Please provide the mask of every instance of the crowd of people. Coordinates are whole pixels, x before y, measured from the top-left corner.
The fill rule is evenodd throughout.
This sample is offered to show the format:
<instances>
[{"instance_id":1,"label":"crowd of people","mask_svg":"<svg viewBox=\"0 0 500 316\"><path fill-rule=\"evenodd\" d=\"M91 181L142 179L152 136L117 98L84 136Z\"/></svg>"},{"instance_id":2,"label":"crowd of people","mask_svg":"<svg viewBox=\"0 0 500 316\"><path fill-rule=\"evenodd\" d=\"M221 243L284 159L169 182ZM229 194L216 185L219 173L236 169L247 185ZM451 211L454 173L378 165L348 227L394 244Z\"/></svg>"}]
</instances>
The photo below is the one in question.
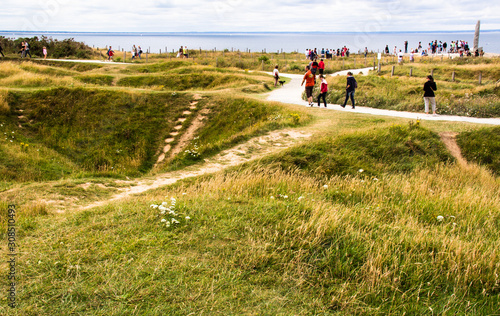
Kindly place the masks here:
<instances>
[{"instance_id":1,"label":"crowd of people","mask_svg":"<svg viewBox=\"0 0 500 316\"><path fill-rule=\"evenodd\" d=\"M425 56L432 54L436 54L457 53L461 56L472 56L473 53L475 56L480 56L482 52L476 49L476 51L472 52L468 42L463 40L451 41L450 45L446 42L435 40L428 43L427 47L423 48L422 42L419 42L416 48L408 49L408 41L404 41L404 53L419 54ZM403 52L403 48L399 49L395 45L392 53L394 56L398 56L399 52ZM387 44L384 50L384 54L390 55L391 51Z\"/></svg>"},{"instance_id":2,"label":"crowd of people","mask_svg":"<svg viewBox=\"0 0 500 316\"><path fill-rule=\"evenodd\" d=\"M320 58L333 59L333 57L349 57L350 53L350 50L345 45L342 49L338 48L337 50L333 49L323 48L319 52L317 48L311 49L306 49L305 54L306 59L308 59L312 60Z\"/></svg>"}]
</instances>

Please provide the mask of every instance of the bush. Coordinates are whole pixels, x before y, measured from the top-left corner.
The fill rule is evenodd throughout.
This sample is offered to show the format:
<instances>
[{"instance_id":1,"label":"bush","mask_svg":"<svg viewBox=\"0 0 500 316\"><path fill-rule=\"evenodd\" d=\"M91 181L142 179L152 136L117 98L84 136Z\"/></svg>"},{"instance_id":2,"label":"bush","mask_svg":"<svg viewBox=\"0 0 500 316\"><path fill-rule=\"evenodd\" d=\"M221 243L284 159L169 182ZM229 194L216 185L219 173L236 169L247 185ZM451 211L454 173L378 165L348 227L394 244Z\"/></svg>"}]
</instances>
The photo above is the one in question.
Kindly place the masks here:
<instances>
[{"instance_id":1,"label":"bush","mask_svg":"<svg viewBox=\"0 0 500 316\"><path fill-rule=\"evenodd\" d=\"M36 37L28 38L18 38L14 40L6 37L0 36L0 42L6 53L19 53L22 47L21 42L28 41L30 48L30 52L32 56L43 57L42 48L46 47L48 52L48 56L54 58L76 57L80 59L90 59L93 55L93 49L83 43L74 41L74 38L66 39L61 41L43 36L40 38Z\"/></svg>"}]
</instances>

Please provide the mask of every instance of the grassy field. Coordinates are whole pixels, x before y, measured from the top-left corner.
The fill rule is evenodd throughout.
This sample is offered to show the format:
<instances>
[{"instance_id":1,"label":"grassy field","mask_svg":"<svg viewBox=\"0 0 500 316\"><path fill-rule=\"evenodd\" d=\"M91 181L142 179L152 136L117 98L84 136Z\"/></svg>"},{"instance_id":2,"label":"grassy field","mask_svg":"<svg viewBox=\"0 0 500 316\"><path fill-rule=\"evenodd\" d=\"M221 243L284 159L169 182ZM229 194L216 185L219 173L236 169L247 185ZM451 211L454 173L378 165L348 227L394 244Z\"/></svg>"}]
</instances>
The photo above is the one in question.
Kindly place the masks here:
<instances>
[{"instance_id":1,"label":"grassy field","mask_svg":"<svg viewBox=\"0 0 500 316\"><path fill-rule=\"evenodd\" d=\"M206 52L205 61L175 61L153 55L149 64L81 66L72 63L11 61L0 63L0 162L0 215L3 259L0 270L5 277L8 271L7 210L10 203L17 206L16 223L18 252L16 269L17 309L7 307L10 282L7 277L1 278L0 315L9 315L475 315L496 315L500 309L500 240L500 188L498 156L498 129L460 122L415 121L263 102L260 94L274 88L272 77L229 65L240 60L238 54L226 52L224 64ZM401 73L391 78L389 72L358 79L361 93L356 96L370 106L406 109L411 105L391 104L423 84L423 78L432 67L442 90L465 84L445 81L452 68L464 78L468 66L483 72L484 85L470 84L477 95L489 95L481 89L495 89L496 63L445 61L435 65L424 59L414 66L413 78L405 77L405 68L397 68ZM221 172L181 180L176 183L88 209L79 209L94 202L106 201L144 179L152 181L160 174L202 168L206 160L238 145L243 156L256 149L246 143L254 137L281 130L311 133L309 140ZM447 149L440 136L444 132L457 134L457 141L468 164L462 165ZM330 87L342 89L345 78L329 78ZM72 207L55 209L58 200L70 200ZM181 150L172 156L164 145ZM396 89L395 95L379 93Z\"/></svg>"}]
</instances>

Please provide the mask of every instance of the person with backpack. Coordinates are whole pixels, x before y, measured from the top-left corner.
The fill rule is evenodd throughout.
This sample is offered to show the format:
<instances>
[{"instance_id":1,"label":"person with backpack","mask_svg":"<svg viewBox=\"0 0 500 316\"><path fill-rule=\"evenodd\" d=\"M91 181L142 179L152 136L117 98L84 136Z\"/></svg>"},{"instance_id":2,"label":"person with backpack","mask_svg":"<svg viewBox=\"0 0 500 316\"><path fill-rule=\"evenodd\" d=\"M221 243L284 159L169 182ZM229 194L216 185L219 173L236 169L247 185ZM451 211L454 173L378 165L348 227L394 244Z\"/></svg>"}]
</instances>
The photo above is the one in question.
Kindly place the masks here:
<instances>
[{"instance_id":1,"label":"person with backpack","mask_svg":"<svg viewBox=\"0 0 500 316\"><path fill-rule=\"evenodd\" d=\"M106 54L107 54L108 58L108 61L111 61L114 55L114 51L113 51L111 46L110 46Z\"/></svg>"},{"instance_id":2,"label":"person with backpack","mask_svg":"<svg viewBox=\"0 0 500 316\"><path fill-rule=\"evenodd\" d=\"M352 104L352 109L355 109L355 103L354 96L355 90L357 87L357 82L353 76L352 72L349 71L347 74L348 75L347 80L346 91L346 95L345 99L344 104L341 105L344 109L350 97Z\"/></svg>"},{"instance_id":3,"label":"person with backpack","mask_svg":"<svg viewBox=\"0 0 500 316\"><path fill-rule=\"evenodd\" d=\"M26 40L24 43L24 53L26 58L28 54L29 55L31 59L32 57L30 51L29 43Z\"/></svg>"},{"instance_id":4,"label":"person with backpack","mask_svg":"<svg viewBox=\"0 0 500 316\"><path fill-rule=\"evenodd\" d=\"M321 99L323 99L324 105L327 108L326 97L328 90L328 84L323 75L321 74L319 77L321 81L320 92L317 99L318 105L318 107L320 107Z\"/></svg>"}]
</instances>

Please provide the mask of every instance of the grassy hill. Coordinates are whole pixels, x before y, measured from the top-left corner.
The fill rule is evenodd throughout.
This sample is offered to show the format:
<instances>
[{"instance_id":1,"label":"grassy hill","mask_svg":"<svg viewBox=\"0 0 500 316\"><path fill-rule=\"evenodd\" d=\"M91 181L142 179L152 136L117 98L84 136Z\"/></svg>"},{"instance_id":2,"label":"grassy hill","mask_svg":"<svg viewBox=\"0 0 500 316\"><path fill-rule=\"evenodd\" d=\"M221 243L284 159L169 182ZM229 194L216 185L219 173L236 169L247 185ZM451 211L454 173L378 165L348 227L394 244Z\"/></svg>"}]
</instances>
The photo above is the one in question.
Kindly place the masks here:
<instances>
[{"instance_id":1,"label":"grassy hill","mask_svg":"<svg viewBox=\"0 0 500 316\"><path fill-rule=\"evenodd\" d=\"M272 86L272 77L233 69L164 61L151 65L113 65L79 70L59 63L48 65L0 63L0 166L1 237L6 240L7 205L17 204L17 309L7 307L7 296L0 297L0 315L187 315L191 314L226 315L494 315L500 309L500 281L499 277L500 183L495 162L497 128L485 128L469 123L419 121L300 107L264 102L255 93ZM313 135L306 141L218 173L181 180L169 185L90 208L81 208L94 202L106 201L143 180L153 182L161 172L173 178L238 145L241 156L257 150L249 139L274 131L303 131ZM438 136L443 132L454 132L468 164L459 165ZM207 85L194 87L176 82L162 86L155 80L193 75L207 77ZM14 85L9 79L17 72L22 83L27 73L48 78L43 85ZM52 200L69 199L74 205L56 213ZM228 75L228 81L221 86L211 83ZM0 277L0 287L8 289L9 279ZM5 259L0 268L5 276L9 267ZM138 83L123 88L120 79ZM8 252L6 241L0 246L6 256ZM376 76L365 79L385 82ZM279 149L280 138L271 145Z\"/></svg>"}]
</instances>

